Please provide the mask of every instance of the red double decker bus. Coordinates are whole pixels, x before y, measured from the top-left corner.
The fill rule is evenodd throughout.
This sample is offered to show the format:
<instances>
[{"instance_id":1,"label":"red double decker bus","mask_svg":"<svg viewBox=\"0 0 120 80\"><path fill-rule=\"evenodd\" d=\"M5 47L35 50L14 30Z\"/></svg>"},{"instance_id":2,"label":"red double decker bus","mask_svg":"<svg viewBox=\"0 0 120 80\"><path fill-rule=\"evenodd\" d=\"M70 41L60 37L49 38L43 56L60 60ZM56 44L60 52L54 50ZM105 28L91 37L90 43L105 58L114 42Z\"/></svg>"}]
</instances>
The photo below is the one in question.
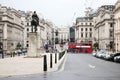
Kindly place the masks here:
<instances>
[{"instance_id":1,"label":"red double decker bus","mask_svg":"<svg viewBox=\"0 0 120 80\"><path fill-rule=\"evenodd\" d=\"M85 42L77 43L69 42L68 45L68 50L69 52L82 53L92 53L92 43L88 42L89 43Z\"/></svg>"}]
</instances>

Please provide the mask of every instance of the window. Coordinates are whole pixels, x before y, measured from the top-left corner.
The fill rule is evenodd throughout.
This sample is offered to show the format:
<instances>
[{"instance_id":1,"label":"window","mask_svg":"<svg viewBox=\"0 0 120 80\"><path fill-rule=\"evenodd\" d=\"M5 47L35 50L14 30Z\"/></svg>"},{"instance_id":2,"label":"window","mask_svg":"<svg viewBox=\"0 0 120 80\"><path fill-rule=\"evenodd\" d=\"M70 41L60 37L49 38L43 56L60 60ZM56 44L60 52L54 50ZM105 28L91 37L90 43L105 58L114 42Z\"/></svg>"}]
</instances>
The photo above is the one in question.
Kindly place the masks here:
<instances>
[{"instance_id":1,"label":"window","mask_svg":"<svg viewBox=\"0 0 120 80\"><path fill-rule=\"evenodd\" d=\"M27 37L29 37L29 34L27 32Z\"/></svg>"},{"instance_id":2,"label":"window","mask_svg":"<svg viewBox=\"0 0 120 80\"><path fill-rule=\"evenodd\" d=\"M80 24L83 25L83 23Z\"/></svg>"},{"instance_id":3,"label":"window","mask_svg":"<svg viewBox=\"0 0 120 80\"><path fill-rule=\"evenodd\" d=\"M83 33L81 33L81 37L83 38Z\"/></svg>"},{"instance_id":4,"label":"window","mask_svg":"<svg viewBox=\"0 0 120 80\"><path fill-rule=\"evenodd\" d=\"M90 23L90 27L92 24L93 23Z\"/></svg>"},{"instance_id":5,"label":"window","mask_svg":"<svg viewBox=\"0 0 120 80\"><path fill-rule=\"evenodd\" d=\"M2 21L2 17L0 17L0 21Z\"/></svg>"},{"instance_id":6,"label":"window","mask_svg":"<svg viewBox=\"0 0 120 80\"><path fill-rule=\"evenodd\" d=\"M85 23L86 25L88 24L86 23Z\"/></svg>"},{"instance_id":7,"label":"window","mask_svg":"<svg viewBox=\"0 0 120 80\"><path fill-rule=\"evenodd\" d=\"M90 38L92 38L92 33L90 33Z\"/></svg>"},{"instance_id":8,"label":"window","mask_svg":"<svg viewBox=\"0 0 120 80\"><path fill-rule=\"evenodd\" d=\"M86 34L86 39L87 37L87 32Z\"/></svg>"},{"instance_id":9,"label":"window","mask_svg":"<svg viewBox=\"0 0 120 80\"><path fill-rule=\"evenodd\" d=\"M27 28L27 31L29 31L29 28Z\"/></svg>"},{"instance_id":10,"label":"window","mask_svg":"<svg viewBox=\"0 0 120 80\"><path fill-rule=\"evenodd\" d=\"M29 47L29 44L26 44L27 47Z\"/></svg>"},{"instance_id":11,"label":"window","mask_svg":"<svg viewBox=\"0 0 120 80\"><path fill-rule=\"evenodd\" d=\"M110 23L110 27L113 27L113 23Z\"/></svg>"},{"instance_id":12,"label":"window","mask_svg":"<svg viewBox=\"0 0 120 80\"><path fill-rule=\"evenodd\" d=\"M29 23L27 23L27 26L29 26Z\"/></svg>"},{"instance_id":13,"label":"window","mask_svg":"<svg viewBox=\"0 0 120 80\"><path fill-rule=\"evenodd\" d=\"M92 28L90 28L90 31L92 31Z\"/></svg>"},{"instance_id":14,"label":"window","mask_svg":"<svg viewBox=\"0 0 120 80\"><path fill-rule=\"evenodd\" d=\"M110 34L109 32L110 37L113 37L113 32L111 28L110 30Z\"/></svg>"},{"instance_id":15,"label":"window","mask_svg":"<svg viewBox=\"0 0 120 80\"><path fill-rule=\"evenodd\" d=\"M57 32L56 30L55 35L58 36L58 31Z\"/></svg>"},{"instance_id":16,"label":"window","mask_svg":"<svg viewBox=\"0 0 120 80\"><path fill-rule=\"evenodd\" d=\"M84 29L87 31L87 28Z\"/></svg>"},{"instance_id":17,"label":"window","mask_svg":"<svg viewBox=\"0 0 120 80\"><path fill-rule=\"evenodd\" d=\"M113 37L113 31L110 31L110 37Z\"/></svg>"},{"instance_id":18,"label":"window","mask_svg":"<svg viewBox=\"0 0 120 80\"><path fill-rule=\"evenodd\" d=\"M83 28L81 28L81 31L83 31Z\"/></svg>"}]
</instances>

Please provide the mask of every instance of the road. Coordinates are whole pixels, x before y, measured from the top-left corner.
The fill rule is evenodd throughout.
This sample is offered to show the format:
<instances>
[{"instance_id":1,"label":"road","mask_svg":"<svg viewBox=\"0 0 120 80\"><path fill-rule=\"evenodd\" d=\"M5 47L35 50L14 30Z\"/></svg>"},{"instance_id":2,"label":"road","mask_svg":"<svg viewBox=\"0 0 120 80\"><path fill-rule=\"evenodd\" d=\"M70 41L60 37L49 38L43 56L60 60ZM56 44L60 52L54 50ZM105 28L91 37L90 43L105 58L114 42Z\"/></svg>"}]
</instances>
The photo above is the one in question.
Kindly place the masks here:
<instances>
[{"instance_id":1,"label":"road","mask_svg":"<svg viewBox=\"0 0 120 80\"><path fill-rule=\"evenodd\" d=\"M64 68L64 70L63 71L59 71L50 73L42 74L27 75L21 76L12 76L4 77L2 78L1 76L0 80L120 80L120 64L118 63L111 62L99 59L94 57L90 54L69 54L68 53L67 58Z\"/></svg>"}]
</instances>

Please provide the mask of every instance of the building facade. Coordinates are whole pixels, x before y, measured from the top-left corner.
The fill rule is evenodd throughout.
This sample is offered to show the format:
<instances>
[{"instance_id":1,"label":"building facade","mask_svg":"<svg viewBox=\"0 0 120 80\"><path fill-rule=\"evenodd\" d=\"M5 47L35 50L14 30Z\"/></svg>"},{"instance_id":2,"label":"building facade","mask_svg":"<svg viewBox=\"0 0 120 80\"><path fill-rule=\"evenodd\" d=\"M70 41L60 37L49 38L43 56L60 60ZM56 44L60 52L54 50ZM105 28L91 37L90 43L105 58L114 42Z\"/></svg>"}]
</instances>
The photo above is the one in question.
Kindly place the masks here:
<instances>
[{"instance_id":1,"label":"building facade","mask_svg":"<svg viewBox=\"0 0 120 80\"><path fill-rule=\"evenodd\" d=\"M113 11L115 7L116 6L110 5L104 5L99 8L98 9L95 14L94 19L94 30L95 28L94 34L96 41L99 45L99 49L105 49L103 50L107 49L110 49L111 51L114 47L114 38L115 40L114 33L114 16Z\"/></svg>"},{"instance_id":2,"label":"building facade","mask_svg":"<svg viewBox=\"0 0 120 80\"><path fill-rule=\"evenodd\" d=\"M93 34L94 30L93 23L93 17L78 17L76 20L75 33L75 40L77 43L84 42L93 42Z\"/></svg>"},{"instance_id":3,"label":"building facade","mask_svg":"<svg viewBox=\"0 0 120 80\"><path fill-rule=\"evenodd\" d=\"M63 43L66 42L69 38L69 28L58 28L58 37L59 43Z\"/></svg>"},{"instance_id":4,"label":"building facade","mask_svg":"<svg viewBox=\"0 0 120 80\"><path fill-rule=\"evenodd\" d=\"M116 36L115 43L116 43L115 47L116 51L120 51L120 0L118 0L115 6L114 15L115 13L115 38Z\"/></svg>"},{"instance_id":5,"label":"building facade","mask_svg":"<svg viewBox=\"0 0 120 80\"><path fill-rule=\"evenodd\" d=\"M20 45L23 46L23 34L24 36L23 32L24 28L21 20L21 16L17 10L10 8L8 8L4 6L0 6L0 40L2 44L3 42L3 50L11 50L12 47L12 50L16 48L18 43L22 44Z\"/></svg>"}]
</instances>

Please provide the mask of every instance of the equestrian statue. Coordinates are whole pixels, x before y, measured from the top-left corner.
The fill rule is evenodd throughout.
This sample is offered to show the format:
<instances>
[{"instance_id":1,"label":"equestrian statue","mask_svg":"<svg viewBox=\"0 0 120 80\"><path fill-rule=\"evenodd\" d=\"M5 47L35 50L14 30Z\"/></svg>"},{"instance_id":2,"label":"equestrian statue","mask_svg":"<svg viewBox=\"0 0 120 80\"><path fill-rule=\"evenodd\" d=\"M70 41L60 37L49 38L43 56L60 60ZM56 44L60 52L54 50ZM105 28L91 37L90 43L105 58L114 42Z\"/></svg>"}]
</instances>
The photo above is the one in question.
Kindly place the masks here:
<instances>
[{"instance_id":1,"label":"equestrian statue","mask_svg":"<svg viewBox=\"0 0 120 80\"><path fill-rule=\"evenodd\" d=\"M37 27L39 24L39 19L36 13L36 12L35 10L32 16L31 26L32 26L31 30L32 32L36 32L37 31Z\"/></svg>"}]
</instances>

